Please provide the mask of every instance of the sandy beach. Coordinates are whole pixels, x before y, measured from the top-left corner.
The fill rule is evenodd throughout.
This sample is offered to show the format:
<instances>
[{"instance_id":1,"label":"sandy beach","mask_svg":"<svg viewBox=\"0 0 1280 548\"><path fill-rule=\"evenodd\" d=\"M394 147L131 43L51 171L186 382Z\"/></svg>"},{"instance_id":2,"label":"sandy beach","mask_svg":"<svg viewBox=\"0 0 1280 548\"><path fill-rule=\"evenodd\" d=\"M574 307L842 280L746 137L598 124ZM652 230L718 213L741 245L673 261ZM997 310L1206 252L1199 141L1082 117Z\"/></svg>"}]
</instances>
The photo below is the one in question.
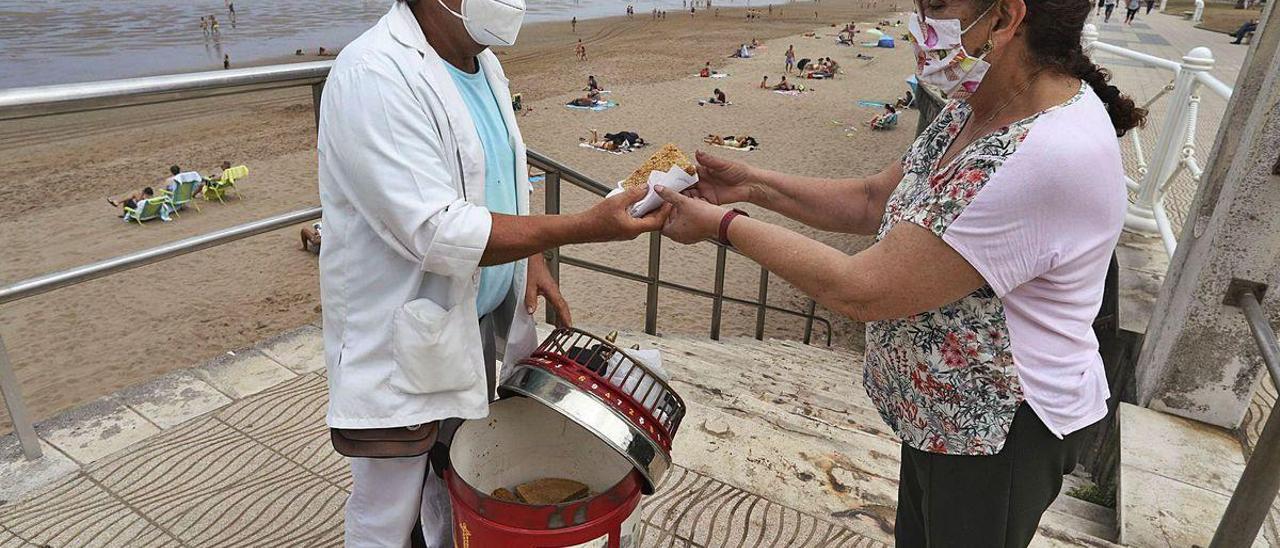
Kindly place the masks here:
<instances>
[{"instance_id":1,"label":"sandy beach","mask_svg":"<svg viewBox=\"0 0 1280 548\"><path fill-rule=\"evenodd\" d=\"M619 181L646 158L644 152L617 156L577 146L589 129L634 131L654 143L673 142L689 152L700 148L767 168L816 176L843 177L874 173L899 157L912 138L917 114L906 110L896 130L874 133L862 124L879 111L857 105L858 100L887 101L901 95L913 64L911 50L836 46L832 25L856 20L862 29L884 17L895 21L906 4L826 0L819 4L788 4L770 19L747 22L739 9L670 14L666 20L614 18L580 21L574 34L567 22L527 25L518 47L499 52L513 85L533 110L519 120L529 146L602 181ZM0 280L3 284L107 258L318 203L310 89L301 88L0 123ZM297 229L271 233L0 307L0 328L33 415L37 420L175 370L188 367L299 325L320 321L315 255L300 251ZM250 166L243 199L202 204L169 224L125 225L104 198L160 183L171 164L210 173L223 160ZM579 325L636 330L643 326L644 286L564 266L563 285ZM774 83L783 72L783 52L793 43L801 58L833 57L845 72L831 81L803 81L814 90L796 97L756 89L764 74ZM711 245L682 246L665 241L661 275L670 281L712 289L715 256ZM659 331L706 333L711 300L662 291ZM563 253L637 272L645 271L647 240L566 248ZM620 106L604 112L571 111L562 105L579 94L589 74L596 76ZM728 295L755 298L760 267L731 254L726 285ZM866 247L870 238L820 234L763 211L752 214L784 223L850 253ZM749 153L708 147L701 138L710 133L756 136L762 148ZM724 334L751 335L755 309L725 304ZM770 285L770 303L800 310L805 299L776 277ZM769 335L798 336L802 322L779 314L769 314ZM861 326L837 320L834 342L855 349L861 342ZM596 198L566 185L563 210L585 209ZM729 52L755 37L766 44L754 59L727 59ZM698 106L717 87L725 91L733 106ZM707 60L729 78L704 79L694 76ZM589 61L576 61L572 45L580 38L587 44ZM542 210L541 185L536 185L534 211ZM0 421L0 433L8 430L7 417Z\"/></svg>"}]
</instances>

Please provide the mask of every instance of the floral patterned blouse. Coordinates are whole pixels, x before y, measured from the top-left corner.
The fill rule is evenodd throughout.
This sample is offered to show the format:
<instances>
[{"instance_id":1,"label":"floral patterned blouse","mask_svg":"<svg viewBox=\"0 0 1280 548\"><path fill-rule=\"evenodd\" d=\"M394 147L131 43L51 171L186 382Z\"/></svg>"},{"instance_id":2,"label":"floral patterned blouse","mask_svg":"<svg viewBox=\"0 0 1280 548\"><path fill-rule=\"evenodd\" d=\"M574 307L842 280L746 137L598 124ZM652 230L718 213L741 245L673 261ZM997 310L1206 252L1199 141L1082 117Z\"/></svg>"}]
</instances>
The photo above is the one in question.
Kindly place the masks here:
<instances>
[{"instance_id":1,"label":"floral patterned blouse","mask_svg":"<svg viewBox=\"0 0 1280 548\"><path fill-rule=\"evenodd\" d=\"M908 445L927 452L967 455L986 455L1000 452L1017 409L1025 398L1015 369L1004 305L988 284L967 296L939 308L902 319L868 322L866 330L864 385L883 419ZM881 239L899 222L918 224L940 237L982 190L995 171L1015 152L1043 111L975 140L944 166L937 165L970 116L971 110L966 102L952 100L917 139L902 160L904 177L889 199L876 239ZM1077 102L1084 92L1080 93L1054 109Z\"/></svg>"}]
</instances>

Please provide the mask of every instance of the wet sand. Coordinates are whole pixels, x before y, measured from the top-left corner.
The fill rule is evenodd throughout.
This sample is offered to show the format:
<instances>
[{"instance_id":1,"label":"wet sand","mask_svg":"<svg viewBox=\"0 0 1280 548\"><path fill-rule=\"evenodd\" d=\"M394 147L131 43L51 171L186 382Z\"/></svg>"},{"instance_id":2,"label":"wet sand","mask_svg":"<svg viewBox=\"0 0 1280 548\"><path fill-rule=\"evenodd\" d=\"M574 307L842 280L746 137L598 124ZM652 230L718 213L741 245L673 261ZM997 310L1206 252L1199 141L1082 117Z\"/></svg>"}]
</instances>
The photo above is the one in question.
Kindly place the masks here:
<instances>
[{"instance_id":1,"label":"wet sand","mask_svg":"<svg viewBox=\"0 0 1280 548\"><path fill-rule=\"evenodd\" d=\"M909 50L835 47L831 22L874 21L889 8L829 0L820 4L820 15L784 12L785 17L749 23L725 8L720 18L671 14L666 21L651 22L646 15L579 22L576 35L563 23L528 26L519 47L501 53L514 88L534 110L520 120L528 145L603 181L620 180L645 158L639 153L620 157L577 147L588 128L636 131L653 142L674 142L689 151L700 147L703 135L751 133L763 147L753 153L710 149L769 168L821 176L851 176L872 173L899 156L911 139L916 113L907 111L896 131L845 130L877 112L856 106L857 99L887 100L901 94L912 65ZM310 90L302 88L3 123L0 135L0 283L8 283L318 203ZM320 320L315 255L300 251L296 228L268 234L0 307L0 327L33 415L39 419L300 325ZM250 166L243 200L202 204L170 224L124 225L103 198L159 183L171 163L208 173L223 159ZM564 288L580 324L637 330L643 325L644 286L564 266ZM762 75L778 80L786 45L794 43L801 57L835 57L847 72L835 81L807 82L817 91L795 98L755 89ZM709 245L685 247L666 241L663 248L663 278L711 289L715 254ZM706 333L711 301L662 291L659 331ZM569 247L564 253L643 273L647 243ZM562 107L585 83L587 73L596 75L622 106L606 112L576 112ZM759 268L744 258L730 255L726 293L748 299L757 293ZM751 335L755 310L726 304L724 335ZM800 309L805 300L775 277L770 287L770 303ZM730 61L725 55L754 36L768 44L758 59ZM770 313L769 334L795 336L803 322ZM857 325L837 321L836 344L856 347L861 336ZM868 238L822 235L823 240L851 253L869 244ZM566 186L563 208L568 212L588 206L595 198ZM714 86L725 90L734 107L698 107ZM732 77L710 81L692 77L706 60ZM575 61L572 48L578 37L588 44L589 62ZM876 56L871 62L854 59L858 52ZM542 210L540 186L533 208ZM815 30L817 39L798 36Z\"/></svg>"}]
</instances>

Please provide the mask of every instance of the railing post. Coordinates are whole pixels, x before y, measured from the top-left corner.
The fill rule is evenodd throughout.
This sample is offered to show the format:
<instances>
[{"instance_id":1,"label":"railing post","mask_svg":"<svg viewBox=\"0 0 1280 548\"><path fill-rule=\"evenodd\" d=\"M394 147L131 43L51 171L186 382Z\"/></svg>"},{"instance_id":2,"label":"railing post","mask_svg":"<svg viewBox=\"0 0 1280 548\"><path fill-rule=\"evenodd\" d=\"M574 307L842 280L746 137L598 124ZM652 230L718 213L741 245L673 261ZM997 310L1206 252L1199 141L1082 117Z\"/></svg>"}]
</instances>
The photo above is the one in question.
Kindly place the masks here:
<instances>
[{"instance_id":1,"label":"railing post","mask_svg":"<svg viewBox=\"0 0 1280 548\"><path fill-rule=\"evenodd\" d=\"M1196 75L1213 67L1214 59L1210 50L1205 47L1196 47L1183 56L1179 71L1174 80L1174 88L1168 103L1170 107L1162 122L1148 170L1140 184L1134 200L1129 206L1126 215L1125 228L1133 232L1154 235L1159 233L1154 212L1162 186L1173 174L1181 158L1180 154L1188 131L1186 113L1196 86Z\"/></svg>"},{"instance_id":2,"label":"railing post","mask_svg":"<svg viewBox=\"0 0 1280 548\"><path fill-rule=\"evenodd\" d=\"M1280 489L1280 410L1272 409L1225 510L1209 547L1214 548L1248 547L1253 545ZM1242 309L1273 381L1280 385L1280 351L1275 332L1271 329L1266 312L1262 308L1253 292L1245 291L1238 296L1235 304Z\"/></svg>"},{"instance_id":3,"label":"railing post","mask_svg":"<svg viewBox=\"0 0 1280 548\"><path fill-rule=\"evenodd\" d=\"M657 335L658 305L660 282L661 248L662 237L660 232L654 232L650 233L648 260L648 277L646 298L645 333L651 335Z\"/></svg>"},{"instance_id":4,"label":"railing post","mask_svg":"<svg viewBox=\"0 0 1280 548\"><path fill-rule=\"evenodd\" d=\"M312 92L313 108L315 123L318 130L320 120L320 111L321 107L323 90L325 82L323 79L322 81L311 85Z\"/></svg>"},{"instance_id":5,"label":"railing post","mask_svg":"<svg viewBox=\"0 0 1280 548\"><path fill-rule=\"evenodd\" d=\"M811 299L808 303L805 315L806 319L803 337L803 342L807 345L811 343L812 331L816 308L816 301ZM828 347L830 344L830 332L828 327Z\"/></svg>"},{"instance_id":6,"label":"railing post","mask_svg":"<svg viewBox=\"0 0 1280 548\"><path fill-rule=\"evenodd\" d=\"M1084 25L1082 32L1082 46L1085 53L1090 54L1092 53L1093 45L1099 40L1099 33L1096 26L1091 23Z\"/></svg>"},{"instance_id":7,"label":"railing post","mask_svg":"<svg viewBox=\"0 0 1280 548\"><path fill-rule=\"evenodd\" d=\"M3 397L16 434L24 454L28 460L36 460L42 456L42 450L30 418L27 413L18 382L10 361L2 338L0 338L0 393Z\"/></svg>"},{"instance_id":8,"label":"railing post","mask_svg":"<svg viewBox=\"0 0 1280 548\"><path fill-rule=\"evenodd\" d=\"M757 313L755 331L755 338L763 341L764 335L766 314L767 310L767 297L769 281L769 271L765 268L761 266L761 271L759 285Z\"/></svg>"},{"instance_id":9,"label":"railing post","mask_svg":"<svg viewBox=\"0 0 1280 548\"><path fill-rule=\"evenodd\" d=\"M710 332L710 339L719 341L721 328L725 275L727 255L726 248L722 246L717 246L716 262L714 283L712 316Z\"/></svg>"},{"instance_id":10,"label":"railing post","mask_svg":"<svg viewBox=\"0 0 1280 548\"><path fill-rule=\"evenodd\" d=\"M560 215L561 192L560 177L559 172L547 171L544 176L544 212L548 215ZM550 275L559 283L560 279L560 251L559 246L548 250L547 264ZM545 310L545 321L549 324L554 324L556 320L555 310L548 305Z\"/></svg>"}]
</instances>

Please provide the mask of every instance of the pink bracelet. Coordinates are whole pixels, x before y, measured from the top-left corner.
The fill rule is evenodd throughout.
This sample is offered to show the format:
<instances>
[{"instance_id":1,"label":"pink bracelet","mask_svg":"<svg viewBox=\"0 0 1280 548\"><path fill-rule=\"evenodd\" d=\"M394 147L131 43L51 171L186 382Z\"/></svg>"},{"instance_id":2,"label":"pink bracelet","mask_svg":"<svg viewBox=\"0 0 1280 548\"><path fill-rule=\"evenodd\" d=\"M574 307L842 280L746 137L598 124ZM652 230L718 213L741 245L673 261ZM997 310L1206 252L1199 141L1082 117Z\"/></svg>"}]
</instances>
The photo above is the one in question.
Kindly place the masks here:
<instances>
[{"instance_id":1,"label":"pink bracelet","mask_svg":"<svg viewBox=\"0 0 1280 548\"><path fill-rule=\"evenodd\" d=\"M724 245L733 248L733 244L729 241L728 234L728 229L733 219L740 215L742 216L749 217L749 214L742 210L735 208L726 212L722 218L719 226L718 237L719 242Z\"/></svg>"}]
</instances>

